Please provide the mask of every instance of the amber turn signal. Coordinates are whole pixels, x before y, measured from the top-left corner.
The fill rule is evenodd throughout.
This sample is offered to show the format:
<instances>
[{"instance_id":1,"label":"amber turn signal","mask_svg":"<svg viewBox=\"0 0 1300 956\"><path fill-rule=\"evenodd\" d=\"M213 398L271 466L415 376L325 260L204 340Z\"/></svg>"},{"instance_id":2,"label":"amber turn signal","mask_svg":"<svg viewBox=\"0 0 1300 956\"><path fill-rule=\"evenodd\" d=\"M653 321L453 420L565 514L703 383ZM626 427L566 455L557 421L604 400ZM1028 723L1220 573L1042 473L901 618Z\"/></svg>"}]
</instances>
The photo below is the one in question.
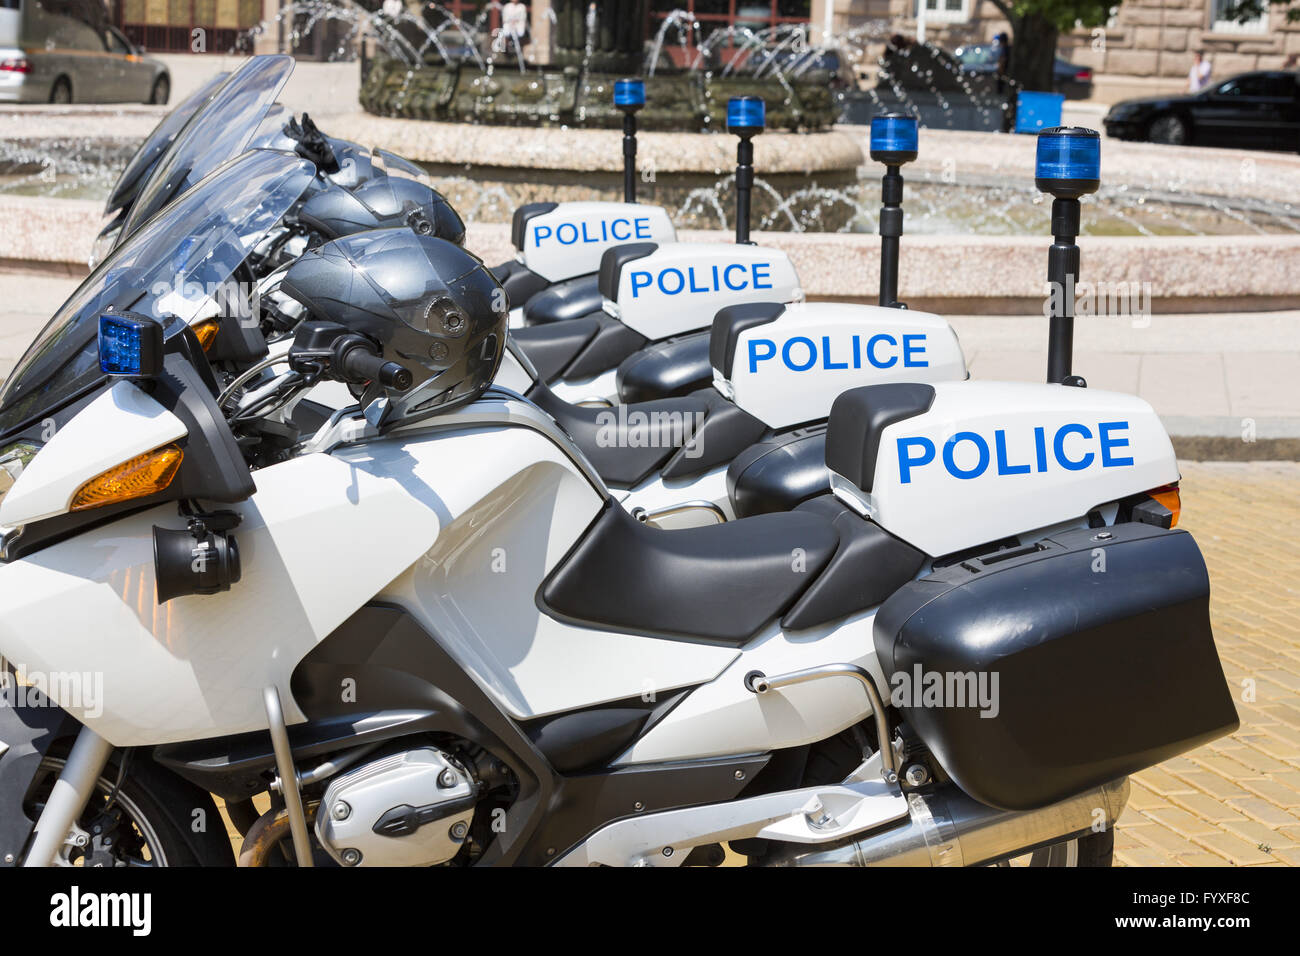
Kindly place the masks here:
<instances>
[{"instance_id":1,"label":"amber turn signal","mask_svg":"<svg viewBox=\"0 0 1300 956\"><path fill-rule=\"evenodd\" d=\"M1177 526L1180 515L1181 505L1179 488L1177 484L1171 484L1147 491L1148 495L1170 511L1172 516L1170 527Z\"/></svg>"},{"instance_id":2,"label":"amber turn signal","mask_svg":"<svg viewBox=\"0 0 1300 956\"><path fill-rule=\"evenodd\" d=\"M210 351L217 338L220 327L220 319L210 318L197 323L191 327L205 353Z\"/></svg>"},{"instance_id":3,"label":"amber turn signal","mask_svg":"<svg viewBox=\"0 0 1300 956\"><path fill-rule=\"evenodd\" d=\"M104 472L82 485L73 496L69 511L79 511L144 497L167 489L177 473L183 458L183 451L178 445L168 445L135 457Z\"/></svg>"}]
</instances>

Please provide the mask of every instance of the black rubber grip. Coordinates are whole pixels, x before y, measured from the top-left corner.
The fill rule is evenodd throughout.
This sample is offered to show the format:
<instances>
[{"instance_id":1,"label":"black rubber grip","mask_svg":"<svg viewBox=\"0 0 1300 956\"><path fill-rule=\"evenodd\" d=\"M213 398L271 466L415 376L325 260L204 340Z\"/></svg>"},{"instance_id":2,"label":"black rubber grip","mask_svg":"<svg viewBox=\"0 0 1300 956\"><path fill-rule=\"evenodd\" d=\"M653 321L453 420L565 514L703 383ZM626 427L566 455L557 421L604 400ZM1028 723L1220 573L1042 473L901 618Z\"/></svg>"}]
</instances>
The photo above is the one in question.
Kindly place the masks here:
<instances>
[{"instance_id":1,"label":"black rubber grip","mask_svg":"<svg viewBox=\"0 0 1300 956\"><path fill-rule=\"evenodd\" d=\"M381 355L376 355L359 345L347 350L342 357L341 370L346 379L365 382L378 381L382 386L404 391L413 385L413 376L407 369L398 363L385 361Z\"/></svg>"}]
</instances>

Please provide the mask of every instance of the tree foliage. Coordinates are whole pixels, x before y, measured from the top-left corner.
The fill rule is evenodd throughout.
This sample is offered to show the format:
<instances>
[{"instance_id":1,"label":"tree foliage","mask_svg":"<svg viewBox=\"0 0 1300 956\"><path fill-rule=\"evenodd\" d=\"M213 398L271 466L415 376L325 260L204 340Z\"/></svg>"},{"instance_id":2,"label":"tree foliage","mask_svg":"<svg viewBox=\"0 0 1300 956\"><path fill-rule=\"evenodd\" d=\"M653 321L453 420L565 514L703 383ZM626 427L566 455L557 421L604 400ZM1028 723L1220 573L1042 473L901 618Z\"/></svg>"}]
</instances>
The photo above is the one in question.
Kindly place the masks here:
<instances>
[{"instance_id":1,"label":"tree foliage","mask_svg":"<svg viewBox=\"0 0 1300 956\"><path fill-rule=\"evenodd\" d=\"M1052 90L1052 74L1058 36L1079 26L1090 28L1105 24L1118 4L1115 0L992 0L994 5L1011 24L1012 52L1008 69L1009 76L1023 88L1028 90L1047 91Z\"/></svg>"}]
</instances>

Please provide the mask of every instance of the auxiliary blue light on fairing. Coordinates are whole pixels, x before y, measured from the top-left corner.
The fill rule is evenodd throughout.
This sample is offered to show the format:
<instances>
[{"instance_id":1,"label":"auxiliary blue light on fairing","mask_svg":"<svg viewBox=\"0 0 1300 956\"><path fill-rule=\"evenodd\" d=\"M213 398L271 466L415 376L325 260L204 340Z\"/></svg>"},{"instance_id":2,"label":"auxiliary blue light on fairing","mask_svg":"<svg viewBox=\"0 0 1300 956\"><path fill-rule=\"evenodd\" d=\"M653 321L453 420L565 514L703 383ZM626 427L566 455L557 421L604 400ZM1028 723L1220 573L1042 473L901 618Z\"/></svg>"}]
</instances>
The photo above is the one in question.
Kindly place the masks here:
<instances>
[{"instance_id":1,"label":"auxiliary blue light on fairing","mask_svg":"<svg viewBox=\"0 0 1300 956\"><path fill-rule=\"evenodd\" d=\"M875 116L871 119L869 149L873 157L883 154L916 154L918 150L918 123L915 117L896 113Z\"/></svg>"},{"instance_id":2,"label":"auxiliary blue light on fairing","mask_svg":"<svg viewBox=\"0 0 1300 956\"><path fill-rule=\"evenodd\" d=\"M751 96L729 98L727 108L727 129L734 130L755 129L760 130L765 127L765 102L761 97Z\"/></svg>"},{"instance_id":3,"label":"auxiliary blue light on fairing","mask_svg":"<svg viewBox=\"0 0 1300 956\"><path fill-rule=\"evenodd\" d=\"M146 347L146 329L141 323L124 316L109 313L101 315L99 321L98 344L100 367L105 374L139 376L143 369L143 354Z\"/></svg>"},{"instance_id":4,"label":"auxiliary blue light on fairing","mask_svg":"<svg viewBox=\"0 0 1300 956\"><path fill-rule=\"evenodd\" d=\"M634 106L645 106L645 89L644 82L639 79L620 79L615 82L614 89L614 103L615 107Z\"/></svg>"},{"instance_id":5,"label":"auxiliary blue light on fairing","mask_svg":"<svg viewBox=\"0 0 1300 956\"><path fill-rule=\"evenodd\" d=\"M1096 131L1074 127L1063 127L1045 130L1038 134L1035 173L1035 179L1047 182L1057 181L1100 182L1100 137Z\"/></svg>"}]
</instances>

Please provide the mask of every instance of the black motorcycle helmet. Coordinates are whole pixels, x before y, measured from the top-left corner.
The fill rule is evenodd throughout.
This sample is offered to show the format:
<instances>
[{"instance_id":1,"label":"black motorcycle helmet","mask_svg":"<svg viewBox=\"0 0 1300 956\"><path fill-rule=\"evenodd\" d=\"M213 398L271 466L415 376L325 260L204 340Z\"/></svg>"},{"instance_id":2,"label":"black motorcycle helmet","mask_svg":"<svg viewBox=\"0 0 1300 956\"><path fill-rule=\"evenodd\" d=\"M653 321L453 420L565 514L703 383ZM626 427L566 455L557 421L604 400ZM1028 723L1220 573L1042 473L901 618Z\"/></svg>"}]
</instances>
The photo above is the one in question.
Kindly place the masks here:
<instances>
[{"instance_id":1,"label":"black motorcycle helmet","mask_svg":"<svg viewBox=\"0 0 1300 956\"><path fill-rule=\"evenodd\" d=\"M414 385L401 393L389 392L385 423L419 418L478 398L491 383L503 357L508 325L507 294L479 259L456 244L404 228L367 231L332 241L304 254L288 270L279 288L307 308L310 319L333 323L365 336L382 349L382 359L400 364L413 375Z\"/></svg>"},{"instance_id":2,"label":"black motorcycle helmet","mask_svg":"<svg viewBox=\"0 0 1300 956\"><path fill-rule=\"evenodd\" d=\"M336 186L327 187L304 202L298 213L299 222L328 240L368 230L407 226L420 235L434 236L459 245L464 243L465 224L442 195L424 184L397 176L380 176L352 189Z\"/></svg>"}]
</instances>

